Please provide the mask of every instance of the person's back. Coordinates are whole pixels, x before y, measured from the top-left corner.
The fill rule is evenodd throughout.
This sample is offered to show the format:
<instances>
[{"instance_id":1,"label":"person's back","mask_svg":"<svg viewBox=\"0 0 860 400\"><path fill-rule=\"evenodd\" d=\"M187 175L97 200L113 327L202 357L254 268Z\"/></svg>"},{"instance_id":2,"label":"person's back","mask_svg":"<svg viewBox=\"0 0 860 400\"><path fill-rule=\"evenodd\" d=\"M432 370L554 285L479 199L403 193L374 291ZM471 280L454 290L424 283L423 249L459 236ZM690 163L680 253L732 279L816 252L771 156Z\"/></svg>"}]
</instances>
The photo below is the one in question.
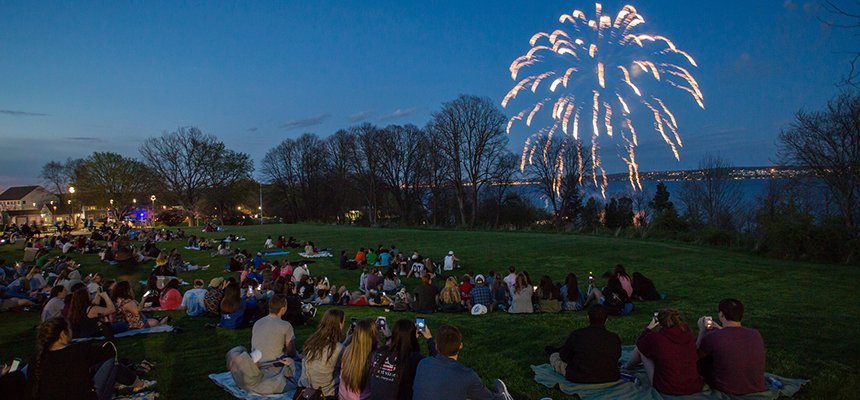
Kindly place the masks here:
<instances>
[{"instance_id":1,"label":"person's back","mask_svg":"<svg viewBox=\"0 0 860 400\"><path fill-rule=\"evenodd\" d=\"M699 362L704 367L702 371L709 385L718 390L731 395L743 395L751 393L761 392L765 390L764 374L765 370L765 349L762 336L757 330L741 326L743 314L743 304L737 299L723 299L719 305L719 312L722 329L710 329L719 327L707 327L700 318L699 356L706 358Z\"/></svg>"},{"instance_id":2,"label":"person's back","mask_svg":"<svg viewBox=\"0 0 860 400\"><path fill-rule=\"evenodd\" d=\"M292 350L291 345L294 335L294 330L292 325L288 322L281 319L282 315L286 313L286 301L283 296L275 295L269 301L270 314L256 321L253 326L251 344L252 349L260 351L262 354L261 362L265 362L272 361L282 357L286 351Z\"/></svg>"},{"instance_id":3,"label":"person's back","mask_svg":"<svg viewBox=\"0 0 860 400\"><path fill-rule=\"evenodd\" d=\"M572 331L565 343L558 351L557 355L551 355L550 360L557 372L563 372L567 380L577 383L604 383L617 381L620 377L618 362L621 355L621 342L619 336L605 328L605 322L608 316L607 311L604 306L596 305L589 311L590 326Z\"/></svg>"},{"instance_id":4,"label":"person's back","mask_svg":"<svg viewBox=\"0 0 860 400\"><path fill-rule=\"evenodd\" d=\"M680 326L673 326L669 328L662 328L656 332L648 330L644 331L635 344L643 356L653 361L654 365L653 380L653 387L660 393L671 395L688 395L702 391L703 382L697 371L697 355L694 336L687 328Z\"/></svg>"},{"instance_id":5,"label":"person's back","mask_svg":"<svg viewBox=\"0 0 860 400\"><path fill-rule=\"evenodd\" d=\"M745 327L726 327L708 334L703 340L700 346L700 350L713 357L710 383L712 387L725 393L735 395L742 395L764 391L765 354L762 336L757 330Z\"/></svg>"},{"instance_id":6,"label":"person's back","mask_svg":"<svg viewBox=\"0 0 860 400\"><path fill-rule=\"evenodd\" d=\"M435 301L436 292L435 288L429 284L430 279L425 275L422 279L422 284L417 287L414 291L415 299L415 311L422 312L432 312L436 310L436 299Z\"/></svg>"},{"instance_id":7,"label":"person's back","mask_svg":"<svg viewBox=\"0 0 860 400\"><path fill-rule=\"evenodd\" d=\"M201 281L198 288L196 283L195 288L188 290L183 296L181 306L185 308L187 316L198 316L203 315L206 311L206 306L204 302L204 299L208 291L202 287L202 283Z\"/></svg>"}]
</instances>

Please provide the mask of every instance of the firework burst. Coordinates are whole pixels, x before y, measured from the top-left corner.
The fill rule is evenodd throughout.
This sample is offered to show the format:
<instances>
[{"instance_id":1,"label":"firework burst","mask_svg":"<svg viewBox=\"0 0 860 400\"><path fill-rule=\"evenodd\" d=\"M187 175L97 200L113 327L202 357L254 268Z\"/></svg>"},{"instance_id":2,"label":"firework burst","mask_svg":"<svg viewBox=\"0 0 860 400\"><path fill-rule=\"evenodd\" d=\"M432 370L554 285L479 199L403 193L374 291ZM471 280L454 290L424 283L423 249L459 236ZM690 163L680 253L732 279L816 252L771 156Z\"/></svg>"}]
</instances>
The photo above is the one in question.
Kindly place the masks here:
<instances>
[{"instance_id":1,"label":"firework burst","mask_svg":"<svg viewBox=\"0 0 860 400\"><path fill-rule=\"evenodd\" d=\"M504 109L521 98L530 98L528 106L511 118L507 125L507 131L520 124L530 128L535 118L548 121L526 140L520 164L522 169L534 159L537 143L548 143L554 134L571 135L574 139L591 142L590 154L577 154L577 158L590 157L591 179L604 196L607 180L600 158L598 137L605 135L618 141L619 156L627 166L630 183L634 190L641 190L636 152L639 142L634 124L636 114L646 115L675 158L680 159L679 149L683 146L676 117L661 98L645 92L653 83L666 85L687 93L700 107L704 109L704 96L689 69L697 67L695 60L666 37L640 33L646 19L632 6L627 4L613 17L603 13L601 4L596 3L594 19L589 19L583 11L575 10L570 14L562 14L559 19L563 29L537 33L531 37L529 50L510 64L511 79L516 83L500 103Z\"/></svg>"}]
</instances>

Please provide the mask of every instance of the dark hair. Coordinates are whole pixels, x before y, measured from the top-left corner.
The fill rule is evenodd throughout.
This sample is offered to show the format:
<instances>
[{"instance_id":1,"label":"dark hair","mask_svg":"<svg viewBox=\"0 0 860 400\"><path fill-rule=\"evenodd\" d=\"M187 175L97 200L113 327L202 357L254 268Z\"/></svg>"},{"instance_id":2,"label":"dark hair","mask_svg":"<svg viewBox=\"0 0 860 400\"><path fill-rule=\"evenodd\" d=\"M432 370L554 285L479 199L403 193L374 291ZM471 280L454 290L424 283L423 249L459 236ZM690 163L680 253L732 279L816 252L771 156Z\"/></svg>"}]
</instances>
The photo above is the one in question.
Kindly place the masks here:
<instances>
[{"instance_id":1,"label":"dark hair","mask_svg":"<svg viewBox=\"0 0 860 400\"><path fill-rule=\"evenodd\" d=\"M578 281L576 276L574 273L570 273L566 276L565 283L567 286L567 293L563 293L562 295L565 296L568 301L580 301L580 292L578 286Z\"/></svg>"},{"instance_id":2,"label":"dark hair","mask_svg":"<svg viewBox=\"0 0 860 400\"><path fill-rule=\"evenodd\" d=\"M164 285L163 292L167 293L168 289L172 289L179 290L179 279L175 278L172 278L168 280L167 284Z\"/></svg>"},{"instance_id":3,"label":"dark hair","mask_svg":"<svg viewBox=\"0 0 860 400\"><path fill-rule=\"evenodd\" d=\"M52 287L49 298L54 298L56 297L66 289L63 285L57 285Z\"/></svg>"},{"instance_id":4,"label":"dark hair","mask_svg":"<svg viewBox=\"0 0 860 400\"><path fill-rule=\"evenodd\" d=\"M726 320L736 322L741 322L743 317L744 309L743 304L739 300L731 298L727 298L720 301L718 308L719 311L722 312Z\"/></svg>"},{"instance_id":5,"label":"dark hair","mask_svg":"<svg viewBox=\"0 0 860 400\"><path fill-rule=\"evenodd\" d=\"M544 300L561 300L560 290L555 284L549 276L545 275L540 278L539 291L540 289L540 298Z\"/></svg>"},{"instance_id":6,"label":"dark hair","mask_svg":"<svg viewBox=\"0 0 860 400\"><path fill-rule=\"evenodd\" d=\"M682 331L689 332L691 331L688 324L682 319L680 312L676 309L663 309L658 312L657 319L662 329L663 328L671 328L676 326L680 327Z\"/></svg>"},{"instance_id":7,"label":"dark hair","mask_svg":"<svg viewBox=\"0 0 860 400\"><path fill-rule=\"evenodd\" d=\"M591 325L600 326L605 326L605 323L608 317L608 313L606 309L603 305L597 304L592 307L589 311L588 316L589 321Z\"/></svg>"},{"instance_id":8,"label":"dark hair","mask_svg":"<svg viewBox=\"0 0 860 400\"><path fill-rule=\"evenodd\" d=\"M621 264L616 264L616 265L613 272L615 276L622 276L627 278L630 279L630 278L627 273L625 267Z\"/></svg>"},{"instance_id":9,"label":"dark hair","mask_svg":"<svg viewBox=\"0 0 860 400\"><path fill-rule=\"evenodd\" d=\"M224 291L224 295L220 305L221 312L225 314L231 314L236 311L242 306L242 302L240 296L240 289L238 284L234 283L230 283L225 287Z\"/></svg>"},{"instance_id":10,"label":"dark hair","mask_svg":"<svg viewBox=\"0 0 860 400\"><path fill-rule=\"evenodd\" d=\"M512 265L511 267L510 265L508 269L509 273L514 273L516 270L514 266Z\"/></svg>"},{"instance_id":11,"label":"dark hair","mask_svg":"<svg viewBox=\"0 0 860 400\"><path fill-rule=\"evenodd\" d=\"M449 357L457 355L462 344L462 337L460 332L455 326L444 325L440 327L436 342L437 351L443 355Z\"/></svg>"},{"instance_id":12,"label":"dark hair","mask_svg":"<svg viewBox=\"0 0 860 400\"><path fill-rule=\"evenodd\" d=\"M406 319L400 319L393 325L391 341L390 345L383 347L372 361L372 366L373 371L378 371L384 364L387 359L391 364L396 365L398 370L403 370L409 361L411 353L420 351L416 333L416 327L412 320ZM397 382L401 379L404 374L397 374Z\"/></svg>"},{"instance_id":13,"label":"dark hair","mask_svg":"<svg viewBox=\"0 0 860 400\"><path fill-rule=\"evenodd\" d=\"M87 308L91 305L91 301L87 288L83 287L73 291L69 311L69 322L72 324L78 324L82 319L87 318Z\"/></svg>"},{"instance_id":14,"label":"dark hair","mask_svg":"<svg viewBox=\"0 0 860 400\"><path fill-rule=\"evenodd\" d=\"M270 313L275 313L279 312L282 308L286 308L287 304L286 300L283 296L279 294L275 294L269 299L268 304Z\"/></svg>"},{"instance_id":15,"label":"dark hair","mask_svg":"<svg viewBox=\"0 0 860 400\"><path fill-rule=\"evenodd\" d=\"M41 375L41 365L47 352L50 351L50 347L59 340L62 333L65 332L71 337L70 327L68 321L61 317L54 317L43 322L38 326L37 333L36 355L33 364L29 370L29 375L31 382L31 398L40 398L39 394Z\"/></svg>"},{"instance_id":16,"label":"dark hair","mask_svg":"<svg viewBox=\"0 0 860 400\"><path fill-rule=\"evenodd\" d=\"M133 299L133 296L130 283L127 281L119 281L114 286L111 292L111 297L113 301L117 301L119 299Z\"/></svg>"}]
</instances>

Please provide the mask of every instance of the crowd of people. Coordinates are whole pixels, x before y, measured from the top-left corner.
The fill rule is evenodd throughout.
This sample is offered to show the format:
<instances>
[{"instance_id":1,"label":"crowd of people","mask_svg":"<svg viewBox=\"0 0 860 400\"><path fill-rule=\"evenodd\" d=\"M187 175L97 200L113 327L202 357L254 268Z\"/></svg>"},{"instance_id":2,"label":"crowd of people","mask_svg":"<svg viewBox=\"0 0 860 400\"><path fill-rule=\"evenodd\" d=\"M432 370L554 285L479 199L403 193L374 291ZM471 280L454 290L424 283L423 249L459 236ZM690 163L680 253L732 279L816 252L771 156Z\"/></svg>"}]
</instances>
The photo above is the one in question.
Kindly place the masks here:
<instances>
[{"instance_id":1,"label":"crowd of people","mask_svg":"<svg viewBox=\"0 0 860 400\"><path fill-rule=\"evenodd\" d=\"M572 332L562 347L546 346L551 366L570 381L580 383L613 382L629 376L625 371L643 366L653 387L663 394L682 395L701 391L704 383L728 394L738 395L764 391L764 346L759 332L742 326L743 306L738 300L725 299L718 305L718 320L705 316L698 320L698 337L677 310L659 310L636 342L636 348L626 365L619 365L622 341L605 327L606 318L631 314L635 301L654 301L663 298L652 281L639 272L629 275L622 264L602 275L599 285L591 272L584 283L572 271L559 283L545 275L536 280L512 265L504 272L475 273L451 250L437 263L415 251L407 257L394 246L360 248L352 258L342 251L340 267L358 273L354 291L311 272L312 261L269 260L262 251L253 256L243 250L231 251L225 270L228 276L185 282L180 276L200 268L185 261L177 250L158 248L163 241L180 239L179 233L105 226L93 229L89 237L60 235L24 238L37 255L31 263L22 260L11 265L0 259L0 297L3 309L41 309L36 357L29 363L26 382L18 374L7 373L0 378L0 385L26 384L26 398L55 399L67 384L81 392L63 394L70 398L108 398L117 386L136 392L156 384L145 378L151 363L119 363L112 341L116 333L168 325L171 319L162 311L183 310L190 317L211 317L213 329L251 329L251 346L237 346L226 353L226 365L237 387L259 394L274 394L295 389L308 396L345 399L510 399L505 384L498 380L490 391L477 374L457 360L464 341L458 327L441 325L435 328L436 337L427 320L436 312L471 312L474 316L496 311L514 314L587 311L590 326ZM83 275L68 251L84 252L91 241L96 250L111 254L109 262L125 249L144 255L140 262L155 262L138 298L130 281L106 279L98 274ZM400 318L389 325L387 318L346 320L343 307L376 306L391 311L413 311L423 315L416 319ZM332 305L319 320L316 331L297 349L294 328L316 320L316 306ZM60 382L39 379L56 372L54 362L67 361L95 374L72 373ZM314 247L311 242L282 237L264 242L264 249ZM76 339L105 338L105 344L74 343ZM218 243L225 246L243 239L230 234ZM181 239L195 245L205 240L182 233ZM303 362L299 377L295 363ZM426 354L422 353L420 340L425 342ZM51 249L61 253L50 257Z\"/></svg>"}]
</instances>

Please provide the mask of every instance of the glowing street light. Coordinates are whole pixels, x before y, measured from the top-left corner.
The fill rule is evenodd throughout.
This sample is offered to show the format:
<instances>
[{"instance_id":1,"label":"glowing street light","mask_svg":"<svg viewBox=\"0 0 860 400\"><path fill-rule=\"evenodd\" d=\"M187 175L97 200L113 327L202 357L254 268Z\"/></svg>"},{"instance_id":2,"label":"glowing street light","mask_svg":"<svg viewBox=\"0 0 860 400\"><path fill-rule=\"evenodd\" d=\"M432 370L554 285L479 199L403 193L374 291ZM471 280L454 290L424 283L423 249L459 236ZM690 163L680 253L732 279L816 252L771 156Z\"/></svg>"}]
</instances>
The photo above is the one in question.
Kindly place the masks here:
<instances>
[{"instance_id":1,"label":"glowing street light","mask_svg":"<svg viewBox=\"0 0 860 400\"><path fill-rule=\"evenodd\" d=\"M72 186L71 185L68 189L68 190L70 194L74 194L75 192L75 188Z\"/></svg>"}]
</instances>

